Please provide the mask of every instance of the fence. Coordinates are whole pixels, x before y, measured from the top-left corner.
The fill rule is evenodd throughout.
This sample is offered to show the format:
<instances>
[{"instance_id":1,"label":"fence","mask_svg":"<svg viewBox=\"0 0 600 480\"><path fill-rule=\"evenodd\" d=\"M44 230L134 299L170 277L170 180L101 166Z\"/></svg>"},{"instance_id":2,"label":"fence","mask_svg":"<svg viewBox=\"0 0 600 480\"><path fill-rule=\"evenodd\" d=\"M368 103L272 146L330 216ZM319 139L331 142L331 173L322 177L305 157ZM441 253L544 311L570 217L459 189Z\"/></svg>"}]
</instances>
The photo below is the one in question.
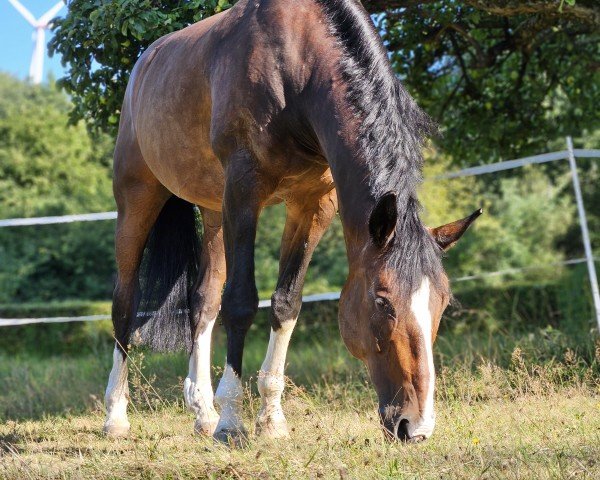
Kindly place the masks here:
<instances>
[{"instance_id":1,"label":"fence","mask_svg":"<svg viewBox=\"0 0 600 480\"><path fill-rule=\"evenodd\" d=\"M592 150L574 149L571 137L566 137L566 150L474 167L448 173L434 178L433 180L449 179L470 176L475 176L519 168L532 164L538 164L564 160L568 160L570 168L578 212L585 254L584 258L569 259L559 263L543 265L528 266L455 278L454 282L468 281L493 276L498 276L551 266L581 264L586 262L588 271L598 328L600 329L600 294L586 217L585 206L583 202L577 169L576 158L600 158L600 150ZM99 213L46 217L11 219L0 220L0 228L7 227L21 227L33 225L42 225L88 221L98 221L114 219L118 216L116 212L104 212ZM13 326L42 323L54 323L101 320L111 318L106 315L93 315L89 316L15 319L0 319L0 326ZM302 297L304 303L339 299L340 291L314 295ZM270 306L270 300L261 300L258 308L266 308Z\"/></svg>"}]
</instances>

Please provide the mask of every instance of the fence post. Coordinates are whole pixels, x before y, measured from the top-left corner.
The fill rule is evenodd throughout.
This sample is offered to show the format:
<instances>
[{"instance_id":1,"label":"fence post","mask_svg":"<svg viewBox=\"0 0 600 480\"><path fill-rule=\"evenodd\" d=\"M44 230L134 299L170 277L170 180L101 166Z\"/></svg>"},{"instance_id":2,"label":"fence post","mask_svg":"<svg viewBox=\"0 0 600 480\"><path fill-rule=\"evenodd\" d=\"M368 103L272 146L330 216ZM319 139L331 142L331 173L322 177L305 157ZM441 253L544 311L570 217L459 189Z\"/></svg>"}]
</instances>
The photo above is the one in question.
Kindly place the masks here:
<instances>
[{"instance_id":1,"label":"fence post","mask_svg":"<svg viewBox=\"0 0 600 480\"><path fill-rule=\"evenodd\" d=\"M585 253L595 310L597 325L600 332L600 295L593 254L589 234L585 210L582 196L573 147L572 139L569 135L566 139L570 166L571 170L578 211Z\"/></svg>"}]
</instances>

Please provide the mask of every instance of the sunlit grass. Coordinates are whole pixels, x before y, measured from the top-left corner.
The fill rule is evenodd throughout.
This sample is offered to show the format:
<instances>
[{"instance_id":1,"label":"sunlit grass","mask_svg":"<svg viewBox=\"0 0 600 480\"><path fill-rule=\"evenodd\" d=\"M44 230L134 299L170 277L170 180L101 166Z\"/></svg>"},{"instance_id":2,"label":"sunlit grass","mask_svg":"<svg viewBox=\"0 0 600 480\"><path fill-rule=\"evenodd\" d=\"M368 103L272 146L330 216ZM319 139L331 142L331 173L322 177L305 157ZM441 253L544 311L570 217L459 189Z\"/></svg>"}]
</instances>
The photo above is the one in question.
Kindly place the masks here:
<instances>
[{"instance_id":1,"label":"sunlit grass","mask_svg":"<svg viewBox=\"0 0 600 480\"><path fill-rule=\"evenodd\" d=\"M402 445L385 443L377 424L376 399L363 365L348 355L333 324L300 324L289 350L287 374L290 378L283 403L292 435L288 441L272 442L253 436L254 419L259 407L255 378L266 350L268 329L258 326L251 331L244 356L246 395L244 415L251 434L248 448L235 451L193 435L193 416L184 409L181 392L188 361L185 354L158 355L138 349L131 353L130 369L132 433L127 440L109 440L101 435L103 419L102 396L111 362L111 344L100 342L83 355L37 355L34 351L0 358L0 478L441 478L600 478L600 431L599 346L589 342L580 345L556 332L516 335L445 331L437 345L437 427L433 437L422 445ZM219 377L224 359L224 334L217 328L213 358L215 379Z\"/></svg>"}]
</instances>

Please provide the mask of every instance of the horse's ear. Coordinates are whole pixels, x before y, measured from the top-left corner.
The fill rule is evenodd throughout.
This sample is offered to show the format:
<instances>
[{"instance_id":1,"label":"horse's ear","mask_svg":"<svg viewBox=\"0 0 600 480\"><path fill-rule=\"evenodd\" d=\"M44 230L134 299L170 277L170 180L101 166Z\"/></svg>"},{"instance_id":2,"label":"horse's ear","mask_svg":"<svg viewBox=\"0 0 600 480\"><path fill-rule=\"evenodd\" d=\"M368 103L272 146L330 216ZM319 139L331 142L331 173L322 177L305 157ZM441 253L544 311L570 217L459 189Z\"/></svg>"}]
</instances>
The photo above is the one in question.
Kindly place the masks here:
<instances>
[{"instance_id":1,"label":"horse's ear","mask_svg":"<svg viewBox=\"0 0 600 480\"><path fill-rule=\"evenodd\" d=\"M451 248L461 237L469 227L484 211L480 208L469 216L451 223L435 228L427 228L439 246L445 251Z\"/></svg>"},{"instance_id":2,"label":"horse's ear","mask_svg":"<svg viewBox=\"0 0 600 480\"><path fill-rule=\"evenodd\" d=\"M393 238L398 217L397 200L397 195L393 192L388 192L379 199L370 216L369 223L369 232L374 244L381 248L385 247Z\"/></svg>"}]
</instances>

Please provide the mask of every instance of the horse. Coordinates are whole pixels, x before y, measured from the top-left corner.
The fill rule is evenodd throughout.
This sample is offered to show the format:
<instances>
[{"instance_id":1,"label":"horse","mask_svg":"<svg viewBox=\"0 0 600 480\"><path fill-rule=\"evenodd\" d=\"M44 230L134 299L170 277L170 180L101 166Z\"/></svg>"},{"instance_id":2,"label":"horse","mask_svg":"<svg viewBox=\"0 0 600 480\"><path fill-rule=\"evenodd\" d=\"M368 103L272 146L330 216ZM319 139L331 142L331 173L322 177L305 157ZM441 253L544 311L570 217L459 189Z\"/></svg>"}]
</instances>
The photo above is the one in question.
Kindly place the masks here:
<instances>
[{"instance_id":1,"label":"horse","mask_svg":"<svg viewBox=\"0 0 600 480\"><path fill-rule=\"evenodd\" d=\"M117 271L112 313L116 343L105 399L107 414L103 432L111 436L126 436L131 428L128 419L127 351L136 336L160 351L186 345L189 350L189 372L184 382L184 402L195 415L194 432L238 446L248 435L242 420L242 360L245 337L258 309L254 254L257 223L263 207L284 202L287 214L282 239L277 284L271 299L269 345L257 379L262 404L256 422L256 433L273 439L290 435L281 404L287 348L300 311L304 278L314 249L339 210L350 270L339 300L339 328L348 351L365 363L378 396L380 423L388 439L415 442L429 438L435 426L433 345L442 313L450 301L449 283L441 262L443 251L453 245L481 212L435 229L421 223L416 190L421 181L423 144L436 128L395 76L384 47L367 12L358 0L240 0L230 9L158 39L141 56L132 71L123 102L114 156L114 194L118 209L115 243ZM226 366L214 395L210 373L211 332L220 310L227 337Z\"/></svg>"}]
</instances>

